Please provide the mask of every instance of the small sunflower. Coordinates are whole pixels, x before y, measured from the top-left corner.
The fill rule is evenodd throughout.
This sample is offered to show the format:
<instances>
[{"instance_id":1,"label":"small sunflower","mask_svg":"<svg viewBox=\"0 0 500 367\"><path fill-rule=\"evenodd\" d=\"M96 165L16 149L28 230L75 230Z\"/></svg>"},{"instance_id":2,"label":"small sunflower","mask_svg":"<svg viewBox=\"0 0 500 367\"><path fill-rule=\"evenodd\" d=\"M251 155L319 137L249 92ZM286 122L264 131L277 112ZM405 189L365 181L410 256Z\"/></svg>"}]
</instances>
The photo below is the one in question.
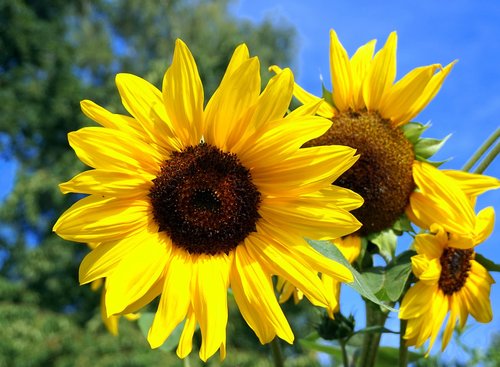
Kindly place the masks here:
<instances>
[{"instance_id":1,"label":"small sunflower","mask_svg":"<svg viewBox=\"0 0 500 367\"><path fill-rule=\"evenodd\" d=\"M404 338L409 346L421 347L430 338L428 352L430 351L446 317L449 314L442 340L442 351L446 348L458 320L460 329L464 327L469 313L479 322L486 323L492 320L492 311L490 301L490 288L494 281L486 269L476 261L474 248L456 247L450 246L450 235L440 226L434 223L431 227L431 234L418 234L415 239L415 248L418 254L412 257L412 269L415 276L419 279L415 285L410 288L404 297L399 310L399 318L408 320ZM487 228L481 237L486 238L489 234ZM457 244L459 240L455 238L453 245Z\"/></svg>"},{"instance_id":2,"label":"small sunflower","mask_svg":"<svg viewBox=\"0 0 500 367\"><path fill-rule=\"evenodd\" d=\"M390 228L403 213L415 188L412 169L413 163L417 158L414 152L414 147L404 134L402 127L407 124L434 98L453 66L454 62L445 67L435 64L416 68L395 83L396 69L396 52L397 36L395 32L390 34L384 46L374 55L376 41L372 40L358 49L350 59L346 51L340 42L334 30L330 31L330 69L333 92L325 94L325 101L307 92L296 84L293 93L299 101L306 104L314 102L320 103L318 114L332 120L332 126L324 135L309 142L305 146L317 146L333 144L347 145L357 149L360 157L356 164L335 182L340 186L347 187L360 194L365 200L364 206L352 212L363 224L359 234L365 236ZM274 65L273 70L279 72L279 68Z\"/></svg>"},{"instance_id":3,"label":"small sunflower","mask_svg":"<svg viewBox=\"0 0 500 367\"><path fill-rule=\"evenodd\" d=\"M324 285L317 275L319 271L341 281L352 281L352 276L348 269L320 255L302 237L324 240L338 238L357 230L361 225L349 211L362 204L361 196L330 184L357 160L354 149L342 146L301 148L305 142L321 135L330 127L331 121L315 115L319 104L309 104L284 117L293 93L293 74L287 69L273 77L262 92L258 59L250 56L244 44L235 50L219 87L204 109L204 92L195 61L186 45L178 39L175 47L172 64L164 75L162 92L141 78L127 74L119 74L116 80L123 104L132 117L112 113L89 101L82 101L83 112L102 126L85 128L69 134L69 143L83 162L93 168L60 185L62 191L88 194L63 213L53 230L66 240L100 244L81 262L79 279L82 284L106 277L105 305L108 316L135 312L160 295L159 306L147 338L152 348L159 347L169 336L175 327L185 320L177 352L182 359L191 352L193 334L198 323L202 334L200 358L205 361L218 350L225 356L227 314L227 289L231 288L242 315L263 344L278 336L291 344L293 333L277 301L273 288L272 275L281 276L323 307L331 307Z\"/></svg>"}]
</instances>

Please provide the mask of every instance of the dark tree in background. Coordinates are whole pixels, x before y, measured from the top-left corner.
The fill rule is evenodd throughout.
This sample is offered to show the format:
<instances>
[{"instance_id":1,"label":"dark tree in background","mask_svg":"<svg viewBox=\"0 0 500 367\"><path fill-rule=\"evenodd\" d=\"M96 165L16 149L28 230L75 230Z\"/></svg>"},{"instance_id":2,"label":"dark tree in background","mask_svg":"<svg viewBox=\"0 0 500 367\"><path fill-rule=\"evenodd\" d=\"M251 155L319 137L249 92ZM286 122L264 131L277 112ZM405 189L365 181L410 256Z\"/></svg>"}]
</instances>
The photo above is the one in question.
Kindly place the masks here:
<instances>
[{"instance_id":1,"label":"dark tree in background","mask_svg":"<svg viewBox=\"0 0 500 367\"><path fill-rule=\"evenodd\" d=\"M77 198L59 193L57 185L85 169L70 149L67 140L67 132L94 124L80 113L79 101L83 99L90 99L115 112L123 112L114 83L114 75L119 72L135 73L160 87L164 70L170 64L175 38L182 38L189 46L197 61L207 97L211 95L219 81L235 46L243 42L249 46L251 54L260 57L264 79L271 77L266 68L272 64L290 64L293 53L294 29L287 24L268 21L258 24L234 18L228 11L229 1L179 0L148 1L132 0L77 1L73 0L0 0L0 159L14 160L17 165L14 189L0 206L0 366L146 366L153 365L174 366L183 364L174 355L151 350L135 323L121 322L119 337L113 337L105 331L99 316L99 294L92 292L88 286L79 287L77 278L79 261L88 251L85 245L65 242L50 232L54 221ZM228 336L228 365L270 366L266 348L262 347L232 304ZM295 359L294 365L310 365L306 358ZM208 364L218 365L216 356ZM192 364L199 365L197 358L192 358Z\"/></svg>"}]
</instances>

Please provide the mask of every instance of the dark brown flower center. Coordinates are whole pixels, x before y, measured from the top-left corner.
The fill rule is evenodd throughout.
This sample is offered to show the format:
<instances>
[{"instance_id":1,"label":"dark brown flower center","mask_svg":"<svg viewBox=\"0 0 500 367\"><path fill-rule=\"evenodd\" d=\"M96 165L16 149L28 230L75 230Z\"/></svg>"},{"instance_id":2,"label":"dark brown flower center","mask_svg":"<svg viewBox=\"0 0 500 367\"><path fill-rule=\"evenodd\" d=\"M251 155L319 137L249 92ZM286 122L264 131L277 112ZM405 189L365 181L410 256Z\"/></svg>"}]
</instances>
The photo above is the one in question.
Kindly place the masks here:
<instances>
[{"instance_id":1,"label":"dark brown flower center","mask_svg":"<svg viewBox=\"0 0 500 367\"><path fill-rule=\"evenodd\" d=\"M193 254L210 254L227 253L232 250L252 232L256 231L256 223L259 218L258 211L261 199L261 194L253 183L249 170L242 165L235 154L226 153L211 145L201 144L197 146L189 147L180 152L173 152L171 158L165 161L158 176L154 180L149 195L152 204L154 219L159 227L159 231L165 231L170 237L175 245Z\"/></svg>"},{"instance_id":2,"label":"dark brown flower center","mask_svg":"<svg viewBox=\"0 0 500 367\"><path fill-rule=\"evenodd\" d=\"M359 235L365 235L383 230L391 227L396 220L402 215L409 201L409 197L415 188L412 173L412 165L415 158L412 145L405 137L401 129L392 127L389 120L383 119L377 112L358 111L360 112L347 111L338 114L332 119L333 125L324 135L307 143L305 146L334 145L345 145L355 148L360 156L359 160L337 180L335 184L353 190L364 198L364 205L352 212L363 225L359 231Z\"/></svg>"},{"instance_id":3,"label":"dark brown flower center","mask_svg":"<svg viewBox=\"0 0 500 367\"><path fill-rule=\"evenodd\" d=\"M460 290L464 285L468 277L468 274L471 267L470 261L473 254L473 249L464 249L466 250L451 248L446 248L443 252L440 258L440 262L442 269L438 284L440 289L442 290L445 295L450 295Z\"/></svg>"}]
</instances>

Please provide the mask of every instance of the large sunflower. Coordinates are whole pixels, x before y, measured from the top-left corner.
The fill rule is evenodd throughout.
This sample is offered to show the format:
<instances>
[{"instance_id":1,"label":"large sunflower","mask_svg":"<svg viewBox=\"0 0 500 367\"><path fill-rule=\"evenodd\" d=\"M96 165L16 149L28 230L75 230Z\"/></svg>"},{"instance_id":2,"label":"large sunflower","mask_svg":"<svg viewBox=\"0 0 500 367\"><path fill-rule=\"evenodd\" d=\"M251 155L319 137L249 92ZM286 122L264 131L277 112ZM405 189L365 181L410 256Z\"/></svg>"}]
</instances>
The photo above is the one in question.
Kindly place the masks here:
<instances>
[{"instance_id":1,"label":"large sunflower","mask_svg":"<svg viewBox=\"0 0 500 367\"><path fill-rule=\"evenodd\" d=\"M83 162L93 168L60 185L62 191L88 194L64 213L54 226L54 231L65 239L80 242L99 242L98 246L84 258L80 268L80 283L86 283L106 277L105 305L108 315L125 314L138 310L160 295L159 306L147 338L153 348L160 346L179 323L185 321L177 352L181 358L190 353L196 324L200 326L202 338L199 358L206 360L220 348L222 358L225 354L227 311L227 288L231 288L242 315L263 344L277 336L291 343L294 335L275 297L271 276L278 275L289 281L311 299L325 307L332 307L323 284L317 275L319 271L341 281L352 281L352 276L346 268L320 255L304 241L303 236L315 239L333 239L357 230L361 224L346 210L361 205L362 198L352 191L329 185L356 161L355 150L344 146L315 147L300 149L305 142L321 135L330 127L331 121L314 115L318 106L311 103L284 117L293 93L293 75L288 69L273 77L262 93L258 58L250 58L246 46L242 45L235 50L221 83L205 108L203 88L194 59L186 45L178 39L171 65L164 75L162 92L138 76L119 74L116 80L123 104L132 117L114 114L89 101L82 101L83 112L102 126L85 128L69 134L70 144Z\"/></svg>"},{"instance_id":2,"label":"large sunflower","mask_svg":"<svg viewBox=\"0 0 500 367\"><path fill-rule=\"evenodd\" d=\"M294 95L300 102L307 104L315 102L320 103L318 114L332 120L332 126L324 135L309 142L306 146L316 146L334 144L346 145L357 149L360 157L356 164L336 181L338 185L349 188L360 194L365 200L364 206L352 212L363 224L360 235L368 235L390 228L403 213L415 188L412 169L416 157L412 143L408 140L401 128L416 116L436 95L454 63L450 63L446 67L436 64L416 68L395 83L396 69L396 50L397 36L395 32L390 34L384 46L374 55L376 41L372 40L358 49L350 59L335 32L331 29L330 38L330 68L333 91L325 94L324 100L307 92L296 84L294 88ZM275 72L281 71L278 67L272 67Z\"/></svg>"},{"instance_id":3,"label":"large sunflower","mask_svg":"<svg viewBox=\"0 0 500 367\"><path fill-rule=\"evenodd\" d=\"M412 269L415 276L419 279L415 285L408 290L403 299L399 312L399 318L408 320L404 338L409 346L421 347L430 338L428 349L430 352L447 314L449 314L442 340L442 350L446 348L458 320L460 329L464 327L469 313L478 321L484 323L490 322L492 318L492 311L489 297L491 285L495 282L486 269L475 260L474 248L458 248L449 245L455 245L459 242L459 238L455 237L453 242L450 241L450 235L440 226L435 224L431 226L431 234L418 234L415 239L415 247L418 254L412 257ZM484 239L490 234L486 231L481 233Z\"/></svg>"}]
</instances>

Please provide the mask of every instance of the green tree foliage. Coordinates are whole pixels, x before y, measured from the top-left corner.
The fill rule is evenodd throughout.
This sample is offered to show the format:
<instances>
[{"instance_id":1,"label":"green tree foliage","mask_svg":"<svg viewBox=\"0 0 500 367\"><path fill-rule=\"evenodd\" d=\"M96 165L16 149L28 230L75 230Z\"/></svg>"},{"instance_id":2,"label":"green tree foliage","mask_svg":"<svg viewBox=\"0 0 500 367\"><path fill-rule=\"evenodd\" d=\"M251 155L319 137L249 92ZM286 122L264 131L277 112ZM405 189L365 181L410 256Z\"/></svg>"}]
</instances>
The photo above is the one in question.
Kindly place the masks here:
<instances>
[{"instance_id":1,"label":"green tree foliage","mask_svg":"<svg viewBox=\"0 0 500 367\"><path fill-rule=\"evenodd\" d=\"M90 99L116 112L123 112L114 83L114 75L119 72L135 73L160 87L164 70L170 64L175 38L182 38L189 46L197 61L204 84L206 97L214 91L236 45L246 41L252 54L260 57L264 79L270 76L266 68L272 64L290 64L294 33L292 26L265 21L257 24L233 18L228 10L229 0L172 0L155 2L135 0L95 1L59 0L0 0L0 157L15 161L17 165L14 189L0 205L0 338L0 366L108 366L183 365L173 355L150 350L144 337L135 324L121 320L119 337L113 337L104 330L98 313L99 295L86 287L79 287L77 277L79 263L87 251L86 246L63 241L50 232L54 221L77 198L59 193L57 185L84 169L68 146L66 133L94 123L83 116L78 105L81 99ZM267 349L259 345L256 338L243 322L233 303L228 330L228 364L241 366L270 365ZM299 309L297 315L299 336L307 319ZM310 365L307 358L296 360L295 365ZM213 358L212 365L217 365L217 358Z\"/></svg>"}]
</instances>

